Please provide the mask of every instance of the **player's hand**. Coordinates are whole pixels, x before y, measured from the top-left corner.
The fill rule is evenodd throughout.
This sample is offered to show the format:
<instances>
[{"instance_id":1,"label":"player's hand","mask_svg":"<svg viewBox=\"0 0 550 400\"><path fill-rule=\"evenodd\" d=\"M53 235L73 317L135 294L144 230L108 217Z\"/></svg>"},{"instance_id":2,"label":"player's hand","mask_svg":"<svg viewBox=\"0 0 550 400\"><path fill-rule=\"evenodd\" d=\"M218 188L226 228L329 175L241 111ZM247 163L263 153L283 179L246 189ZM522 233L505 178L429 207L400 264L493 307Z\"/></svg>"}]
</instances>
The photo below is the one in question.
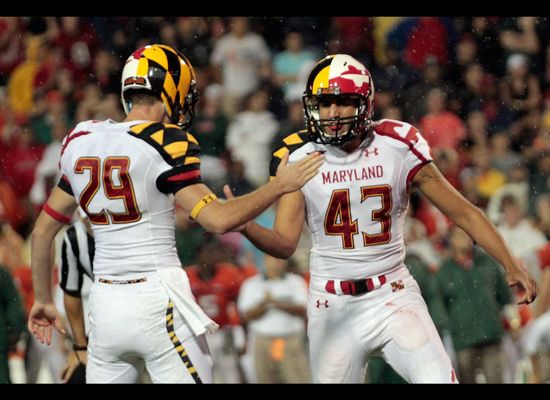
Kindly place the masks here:
<instances>
[{"instance_id":1,"label":"player's hand","mask_svg":"<svg viewBox=\"0 0 550 400\"><path fill-rule=\"evenodd\" d=\"M521 260L515 259L514 268L506 273L506 279L509 286L514 287L518 290L518 304L529 304L533 302L537 295L537 287L536 282L523 264Z\"/></svg>"},{"instance_id":2,"label":"player's hand","mask_svg":"<svg viewBox=\"0 0 550 400\"><path fill-rule=\"evenodd\" d=\"M87 352L84 350L80 351L73 351L69 353L66 363L61 374L61 378L66 384L72 376L76 369L81 365L86 365L87 361Z\"/></svg>"},{"instance_id":3,"label":"player's hand","mask_svg":"<svg viewBox=\"0 0 550 400\"><path fill-rule=\"evenodd\" d=\"M282 156L281 161L277 169L277 173L275 179L280 186L283 193L288 193L299 189L312 178L317 174L319 169L324 161L324 156L322 153L314 152L305 157L299 161L288 165L289 153L287 152Z\"/></svg>"},{"instance_id":4,"label":"player's hand","mask_svg":"<svg viewBox=\"0 0 550 400\"><path fill-rule=\"evenodd\" d=\"M65 330L63 326L62 318L54 304L50 302L51 303L35 303L32 308L29 315L28 326L29 331L34 335L39 342L49 345L51 344L52 330L52 326L54 326L60 334L65 334Z\"/></svg>"},{"instance_id":5,"label":"player's hand","mask_svg":"<svg viewBox=\"0 0 550 400\"><path fill-rule=\"evenodd\" d=\"M227 185L224 185L223 190L225 196L228 200L233 198L235 197L229 185L225 184ZM248 222L234 229L233 231L238 232L243 232L245 231L247 227L252 221L248 221Z\"/></svg>"}]
</instances>

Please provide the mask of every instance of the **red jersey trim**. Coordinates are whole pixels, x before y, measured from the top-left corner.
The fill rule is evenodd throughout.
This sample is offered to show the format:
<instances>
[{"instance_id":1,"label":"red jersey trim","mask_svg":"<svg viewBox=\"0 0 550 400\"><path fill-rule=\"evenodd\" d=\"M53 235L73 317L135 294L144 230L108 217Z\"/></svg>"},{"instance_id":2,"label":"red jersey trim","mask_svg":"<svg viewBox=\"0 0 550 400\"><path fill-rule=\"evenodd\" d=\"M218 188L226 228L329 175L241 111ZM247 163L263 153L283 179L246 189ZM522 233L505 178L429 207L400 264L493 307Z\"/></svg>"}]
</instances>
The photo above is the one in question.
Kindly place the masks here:
<instances>
[{"instance_id":1,"label":"red jersey trim","mask_svg":"<svg viewBox=\"0 0 550 400\"><path fill-rule=\"evenodd\" d=\"M406 183L407 191L408 191L410 187L415 176L421 168L430 162L432 161L428 160L422 162L409 171L409 172L406 179Z\"/></svg>"},{"instance_id":2,"label":"red jersey trim","mask_svg":"<svg viewBox=\"0 0 550 400\"><path fill-rule=\"evenodd\" d=\"M62 148L61 153L61 155L63 155L66 148L71 141L78 137L86 135L92 133L91 131L80 131L70 135L69 136L66 141Z\"/></svg>"},{"instance_id":3,"label":"red jersey trim","mask_svg":"<svg viewBox=\"0 0 550 400\"><path fill-rule=\"evenodd\" d=\"M180 182L196 178L200 176L201 174L200 170L194 170L196 171L192 171L186 172L171 176L171 177L167 178L168 181L175 182Z\"/></svg>"}]
</instances>

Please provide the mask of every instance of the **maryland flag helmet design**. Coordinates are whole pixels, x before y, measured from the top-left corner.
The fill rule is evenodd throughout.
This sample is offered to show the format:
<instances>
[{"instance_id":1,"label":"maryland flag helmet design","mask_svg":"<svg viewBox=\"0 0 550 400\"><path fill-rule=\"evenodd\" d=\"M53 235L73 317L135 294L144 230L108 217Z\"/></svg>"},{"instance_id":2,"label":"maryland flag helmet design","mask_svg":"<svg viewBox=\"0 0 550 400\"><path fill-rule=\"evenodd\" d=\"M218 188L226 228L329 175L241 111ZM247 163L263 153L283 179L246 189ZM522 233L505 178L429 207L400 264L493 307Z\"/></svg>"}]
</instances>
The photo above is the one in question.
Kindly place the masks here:
<instances>
[{"instance_id":1,"label":"maryland flag helmet design","mask_svg":"<svg viewBox=\"0 0 550 400\"><path fill-rule=\"evenodd\" d=\"M194 70L188 59L180 52L168 46L159 44L153 44L141 48L133 52L127 60L122 74L121 95L124 110L128 115L132 106L129 95L132 91L143 90L149 91L163 103L171 123L176 124L183 129L187 130L194 120L194 108L198 98Z\"/></svg>"},{"instance_id":2,"label":"maryland flag helmet design","mask_svg":"<svg viewBox=\"0 0 550 400\"><path fill-rule=\"evenodd\" d=\"M313 140L320 143L336 145L342 145L357 135L363 132L369 127L373 110L374 94L374 87L371 75L364 65L351 56L343 54L328 55L316 64L310 73L303 97L304 109L307 127ZM357 107L355 115L351 117L339 118L321 119L319 113L319 103L324 99L331 99L339 103L343 101L350 102ZM334 135L327 135L325 127L343 124L351 124L349 129L345 132Z\"/></svg>"}]
</instances>

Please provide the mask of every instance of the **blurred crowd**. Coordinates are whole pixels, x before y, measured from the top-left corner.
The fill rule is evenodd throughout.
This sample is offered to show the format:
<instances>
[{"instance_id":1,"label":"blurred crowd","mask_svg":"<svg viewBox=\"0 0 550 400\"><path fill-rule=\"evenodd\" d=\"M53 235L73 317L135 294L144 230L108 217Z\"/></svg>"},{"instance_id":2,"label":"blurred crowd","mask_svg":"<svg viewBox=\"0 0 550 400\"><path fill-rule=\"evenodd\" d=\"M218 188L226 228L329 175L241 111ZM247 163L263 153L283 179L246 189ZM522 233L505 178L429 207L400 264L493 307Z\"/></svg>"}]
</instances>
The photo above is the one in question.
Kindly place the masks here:
<instances>
[{"instance_id":1,"label":"blurred crowd","mask_svg":"<svg viewBox=\"0 0 550 400\"><path fill-rule=\"evenodd\" d=\"M539 281L539 299L530 306L515 306L514 295L493 260L475 248L475 244L428 202L413 191L406 236L407 264L417 279L462 382L550 382L550 20L545 17L27 17L0 17L0 383L9 381L8 360L21 359L26 368L24 381L36 381L41 361L50 368L52 381L58 382L69 347L62 337L46 350L26 333L25 316L33 302L28 238L34 220L59 176L58 165L63 137L80 121L91 119L123 121L119 81L124 61L135 48L159 42L183 51L195 69L200 97L191 131L200 143L202 177L221 197L223 184L228 183L236 194L245 194L268 180L268 167L277 139L304 128L302 96L311 67L326 54L347 53L364 63L372 74L376 90L374 119L397 119L416 125L430 144L435 163L448 180L495 223L515 254ZM305 382L309 380L305 334L309 243L305 234L296 255L288 262L265 256L237 232L213 238L178 209L176 235L178 250L199 305L223 328L209 340L220 382ZM369 364L366 382L398 381L386 364L376 359ZM272 209L257 218L260 224L271 227L275 215ZM294 304L296 308L282 307L281 302Z\"/></svg>"}]
</instances>

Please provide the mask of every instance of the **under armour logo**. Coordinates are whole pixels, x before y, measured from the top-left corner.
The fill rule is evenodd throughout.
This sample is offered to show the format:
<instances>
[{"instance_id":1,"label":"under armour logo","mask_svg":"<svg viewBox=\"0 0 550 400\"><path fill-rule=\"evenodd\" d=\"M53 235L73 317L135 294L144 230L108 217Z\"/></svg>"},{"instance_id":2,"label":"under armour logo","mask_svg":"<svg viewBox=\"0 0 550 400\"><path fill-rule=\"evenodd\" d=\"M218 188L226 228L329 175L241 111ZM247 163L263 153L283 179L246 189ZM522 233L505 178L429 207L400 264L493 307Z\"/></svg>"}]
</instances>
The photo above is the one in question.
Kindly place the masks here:
<instances>
[{"instance_id":1,"label":"under armour logo","mask_svg":"<svg viewBox=\"0 0 550 400\"><path fill-rule=\"evenodd\" d=\"M375 148L371 150L367 148L364 152L365 156L368 157L371 153L375 155L373 156L378 156L379 152L378 153L378 148L375 147Z\"/></svg>"},{"instance_id":2,"label":"under armour logo","mask_svg":"<svg viewBox=\"0 0 550 400\"><path fill-rule=\"evenodd\" d=\"M317 300L316 303L316 308L320 308L321 304L322 305L326 308L328 308L329 307L328 300L326 300L323 302L322 302L319 300Z\"/></svg>"}]
</instances>

